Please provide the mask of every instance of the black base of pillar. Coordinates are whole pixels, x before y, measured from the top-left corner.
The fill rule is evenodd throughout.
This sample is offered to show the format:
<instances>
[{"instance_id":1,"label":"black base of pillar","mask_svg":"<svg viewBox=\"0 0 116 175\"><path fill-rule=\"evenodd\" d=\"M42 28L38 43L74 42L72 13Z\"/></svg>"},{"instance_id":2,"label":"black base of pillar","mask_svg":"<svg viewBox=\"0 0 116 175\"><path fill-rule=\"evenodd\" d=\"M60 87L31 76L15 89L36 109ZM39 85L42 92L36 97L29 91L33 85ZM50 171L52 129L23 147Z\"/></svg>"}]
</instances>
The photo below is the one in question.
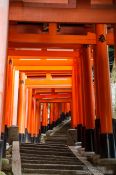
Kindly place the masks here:
<instances>
[{"instance_id":1,"label":"black base of pillar","mask_svg":"<svg viewBox=\"0 0 116 175\"><path fill-rule=\"evenodd\" d=\"M61 122L60 117L56 122L56 126L60 124Z\"/></svg>"},{"instance_id":2,"label":"black base of pillar","mask_svg":"<svg viewBox=\"0 0 116 175\"><path fill-rule=\"evenodd\" d=\"M101 132L100 119L96 119L95 122L95 152L96 154L100 154L100 136Z\"/></svg>"},{"instance_id":3,"label":"black base of pillar","mask_svg":"<svg viewBox=\"0 0 116 175\"><path fill-rule=\"evenodd\" d=\"M31 134L27 132L29 131L26 129L25 130L25 139L26 143L27 143L31 142Z\"/></svg>"},{"instance_id":4,"label":"black base of pillar","mask_svg":"<svg viewBox=\"0 0 116 175\"><path fill-rule=\"evenodd\" d=\"M3 144L4 146L3 140L0 140L0 171L1 169L2 165L2 161L3 151L3 146L4 148Z\"/></svg>"},{"instance_id":5,"label":"black base of pillar","mask_svg":"<svg viewBox=\"0 0 116 175\"><path fill-rule=\"evenodd\" d=\"M25 134L19 134L19 142L21 143L25 143L26 141L26 139Z\"/></svg>"},{"instance_id":6,"label":"black base of pillar","mask_svg":"<svg viewBox=\"0 0 116 175\"><path fill-rule=\"evenodd\" d=\"M49 128L51 131L54 127L54 123L50 124L49 123Z\"/></svg>"},{"instance_id":7,"label":"black base of pillar","mask_svg":"<svg viewBox=\"0 0 116 175\"><path fill-rule=\"evenodd\" d=\"M3 143L2 152L2 157L4 157L5 159L6 155L6 145L7 141L6 138L5 133L1 133L1 139Z\"/></svg>"},{"instance_id":8,"label":"black base of pillar","mask_svg":"<svg viewBox=\"0 0 116 175\"><path fill-rule=\"evenodd\" d=\"M4 133L1 133L1 140L4 140Z\"/></svg>"},{"instance_id":9,"label":"black base of pillar","mask_svg":"<svg viewBox=\"0 0 116 175\"><path fill-rule=\"evenodd\" d=\"M34 137L34 143L38 143L38 137Z\"/></svg>"},{"instance_id":10,"label":"black base of pillar","mask_svg":"<svg viewBox=\"0 0 116 175\"><path fill-rule=\"evenodd\" d=\"M30 133L26 133L26 142L31 142L31 134Z\"/></svg>"},{"instance_id":11,"label":"black base of pillar","mask_svg":"<svg viewBox=\"0 0 116 175\"><path fill-rule=\"evenodd\" d=\"M51 128L51 124L48 124L48 130L52 129Z\"/></svg>"},{"instance_id":12,"label":"black base of pillar","mask_svg":"<svg viewBox=\"0 0 116 175\"><path fill-rule=\"evenodd\" d=\"M3 156L5 159L6 155L6 145L8 138L8 128L6 124L5 127L4 133L1 134L1 137L3 141Z\"/></svg>"},{"instance_id":13,"label":"black base of pillar","mask_svg":"<svg viewBox=\"0 0 116 175\"><path fill-rule=\"evenodd\" d=\"M85 132L85 151L92 152L94 152L95 151L94 146L94 129L86 129Z\"/></svg>"},{"instance_id":14,"label":"black base of pillar","mask_svg":"<svg viewBox=\"0 0 116 175\"><path fill-rule=\"evenodd\" d=\"M40 135L39 133L37 137L35 137L35 139L36 143L40 143Z\"/></svg>"},{"instance_id":15,"label":"black base of pillar","mask_svg":"<svg viewBox=\"0 0 116 175\"><path fill-rule=\"evenodd\" d=\"M57 127L58 123L58 120L56 120L55 124Z\"/></svg>"},{"instance_id":16,"label":"black base of pillar","mask_svg":"<svg viewBox=\"0 0 116 175\"><path fill-rule=\"evenodd\" d=\"M34 143L34 137L31 137L31 143Z\"/></svg>"},{"instance_id":17,"label":"black base of pillar","mask_svg":"<svg viewBox=\"0 0 116 175\"><path fill-rule=\"evenodd\" d=\"M82 147L85 148L85 143L86 139L85 138L86 136L85 135L86 127L84 126L82 126Z\"/></svg>"},{"instance_id":18,"label":"black base of pillar","mask_svg":"<svg viewBox=\"0 0 116 175\"><path fill-rule=\"evenodd\" d=\"M100 137L100 141L101 145L100 143L101 149L100 150L100 154L102 158L115 158L116 156L116 150L114 136L113 134L101 134Z\"/></svg>"},{"instance_id":19,"label":"black base of pillar","mask_svg":"<svg viewBox=\"0 0 116 175\"><path fill-rule=\"evenodd\" d=\"M41 126L41 133L46 133L48 129L48 127L46 126Z\"/></svg>"},{"instance_id":20,"label":"black base of pillar","mask_svg":"<svg viewBox=\"0 0 116 175\"><path fill-rule=\"evenodd\" d=\"M57 125L56 126L56 121L53 121L53 126L56 127Z\"/></svg>"},{"instance_id":21,"label":"black base of pillar","mask_svg":"<svg viewBox=\"0 0 116 175\"><path fill-rule=\"evenodd\" d=\"M77 141L80 142L82 141L82 124L79 124L77 127Z\"/></svg>"},{"instance_id":22,"label":"black base of pillar","mask_svg":"<svg viewBox=\"0 0 116 175\"><path fill-rule=\"evenodd\" d=\"M31 143L34 143L35 144L40 142L40 137L39 134L36 138L35 136L30 138Z\"/></svg>"},{"instance_id":23,"label":"black base of pillar","mask_svg":"<svg viewBox=\"0 0 116 175\"><path fill-rule=\"evenodd\" d=\"M61 117L61 121L64 121L65 119L65 114L66 113L62 112Z\"/></svg>"},{"instance_id":24,"label":"black base of pillar","mask_svg":"<svg viewBox=\"0 0 116 175\"><path fill-rule=\"evenodd\" d=\"M114 119L112 120L113 124L113 130L115 142L115 147L116 145L116 119Z\"/></svg>"},{"instance_id":25,"label":"black base of pillar","mask_svg":"<svg viewBox=\"0 0 116 175\"><path fill-rule=\"evenodd\" d=\"M69 112L66 112L66 119L69 119Z\"/></svg>"},{"instance_id":26,"label":"black base of pillar","mask_svg":"<svg viewBox=\"0 0 116 175\"><path fill-rule=\"evenodd\" d=\"M69 117L71 117L71 111L69 111Z\"/></svg>"}]
</instances>

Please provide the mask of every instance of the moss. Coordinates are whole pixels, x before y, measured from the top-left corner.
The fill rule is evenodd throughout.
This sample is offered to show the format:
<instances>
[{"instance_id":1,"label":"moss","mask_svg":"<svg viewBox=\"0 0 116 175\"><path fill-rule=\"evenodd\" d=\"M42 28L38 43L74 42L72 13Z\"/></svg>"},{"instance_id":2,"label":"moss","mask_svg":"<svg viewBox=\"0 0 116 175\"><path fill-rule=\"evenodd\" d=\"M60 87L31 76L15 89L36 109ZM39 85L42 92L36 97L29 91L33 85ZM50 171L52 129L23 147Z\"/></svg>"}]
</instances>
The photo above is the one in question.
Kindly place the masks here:
<instances>
[{"instance_id":1,"label":"moss","mask_svg":"<svg viewBox=\"0 0 116 175\"><path fill-rule=\"evenodd\" d=\"M0 175L6 175L4 172L0 171Z\"/></svg>"},{"instance_id":2,"label":"moss","mask_svg":"<svg viewBox=\"0 0 116 175\"><path fill-rule=\"evenodd\" d=\"M6 165L7 164L8 165L9 164L9 160L5 158L3 158L2 161L2 165Z\"/></svg>"}]
</instances>

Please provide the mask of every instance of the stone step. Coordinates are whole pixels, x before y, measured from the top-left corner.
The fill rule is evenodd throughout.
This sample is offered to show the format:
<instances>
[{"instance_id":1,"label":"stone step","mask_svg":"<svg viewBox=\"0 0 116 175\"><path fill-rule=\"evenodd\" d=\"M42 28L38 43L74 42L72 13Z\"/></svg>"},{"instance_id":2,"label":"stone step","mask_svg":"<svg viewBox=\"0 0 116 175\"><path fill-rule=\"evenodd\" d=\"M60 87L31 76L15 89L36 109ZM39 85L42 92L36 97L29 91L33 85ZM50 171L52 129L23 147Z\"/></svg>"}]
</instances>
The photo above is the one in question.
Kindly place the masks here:
<instances>
[{"instance_id":1,"label":"stone step","mask_svg":"<svg viewBox=\"0 0 116 175\"><path fill-rule=\"evenodd\" d=\"M48 136L46 140L66 140L67 138L68 137L64 137L60 136L62 137L58 136Z\"/></svg>"},{"instance_id":2,"label":"stone step","mask_svg":"<svg viewBox=\"0 0 116 175\"><path fill-rule=\"evenodd\" d=\"M65 143L63 144L67 143L67 140L65 138L64 140L62 139L63 140L58 139L60 140L55 139L57 140L53 139L46 139L45 142L48 143Z\"/></svg>"},{"instance_id":3,"label":"stone step","mask_svg":"<svg viewBox=\"0 0 116 175\"><path fill-rule=\"evenodd\" d=\"M80 161L73 161L69 160L71 161L67 160L69 161L64 160L60 159L62 160L53 160L55 161L51 160L47 159L48 160L32 160L26 159L22 159L21 163L22 161L22 165L24 163L39 164L48 164L46 163L51 164L56 164L69 165L82 165L84 164Z\"/></svg>"},{"instance_id":4,"label":"stone step","mask_svg":"<svg viewBox=\"0 0 116 175\"><path fill-rule=\"evenodd\" d=\"M51 140L46 140L45 142L48 144L65 144L66 146L67 142L68 141L63 141L55 140L57 141Z\"/></svg>"},{"instance_id":5,"label":"stone step","mask_svg":"<svg viewBox=\"0 0 116 175\"><path fill-rule=\"evenodd\" d=\"M62 150L67 149L69 150L69 148L68 147L54 146L42 146L44 147L40 146L31 146L33 147L29 146L25 147L27 146L22 146L19 148L23 148L26 149L24 148L29 149L38 149L36 148L41 149L55 149L61 150L64 149Z\"/></svg>"},{"instance_id":6,"label":"stone step","mask_svg":"<svg viewBox=\"0 0 116 175\"><path fill-rule=\"evenodd\" d=\"M26 173L21 174L24 175L38 175L38 174L33 173L35 174L30 173L32 174L28 173L30 174ZM51 174L40 174L39 172L39 175L50 175ZM61 175L59 174L54 174L57 175Z\"/></svg>"},{"instance_id":7,"label":"stone step","mask_svg":"<svg viewBox=\"0 0 116 175\"><path fill-rule=\"evenodd\" d=\"M35 144L29 143L21 144L20 146L28 147L32 146L30 147L36 147L34 146L41 147L45 147L49 146L50 147L60 147L58 148L63 147L64 147L64 148L68 146L66 144L56 143L53 142L52 144L48 143L40 144Z\"/></svg>"},{"instance_id":8,"label":"stone step","mask_svg":"<svg viewBox=\"0 0 116 175\"><path fill-rule=\"evenodd\" d=\"M30 174L26 173L21 174L24 175L38 175L38 174L33 173L35 174L30 173L32 174L28 173ZM39 175L50 175L51 174L40 174L39 172ZM59 174L54 174L57 175L61 175Z\"/></svg>"},{"instance_id":9,"label":"stone step","mask_svg":"<svg viewBox=\"0 0 116 175\"><path fill-rule=\"evenodd\" d=\"M69 161L76 161L79 160L75 157L60 156L51 155L53 156L45 155L31 155L31 156L27 154L22 154L21 152L21 159L25 159L36 160L51 160L56 161L54 160L59 160L66 161L64 160Z\"/></svg>"},{"instance_id":10,"label":"stone step","mask_svg":"<svg viewBox=\"0 0 116 175\"><path fill-rule=\"evenodd\" d=\"M67 140L67 138L61 138L53 137L55 138L50 137L52 138L48 137L50 138L46 138L45 141L50 141L59 142L63 142Z\"/></svg>"},{"instance_id":11,"label":"stone step","mask_svg":"<svg viewBox=\"0 0 116 175\"><path fill-rule=\"evenodd\" d=\"M87 169L86 166L82 165L68 165L54 164L33 164L29 163L31 164L23 163L22 166L22 168L26 168L37 169L41 169L39 168L44 169L55 169L60 170L58 169L63 170L83 170Z\"/></svg>"},{"instance_id":12,"label":"stone step","mask_svg":"<svg viewBox=\"0 0 116 175\"><path fill-rule=\"evenodd\" d=\"M58 137L63 138L61 137L66 138L67 136L67 134L61 134L63 135L56 133L52 135L47 135L47 137Z\"/></svg>"},{"instance_id":13,"label":"stone step","mask_svg":"<svg viewBox=\"0 0 116 175\"><path fill-rule=\"evenodd\" d=\"M22 168L22 175L92 175L89 171L87 167L77 158L69 148L67 145L67 130L69 129L70 125L68 124L66 124L59 130L54 133L56 134L50 135L52 136L48 135L46 141L45 139L45 143L39 144L30 144L32 143L25 144L21 144L20 147L21 158Z\"/></svg>"},{"instance_id":14,"label":"stone step","mask_svg":"<svg viewBox=\"0 0 116 175\"><path fill-rule=\"evenodd\" d=\"M53 138L48 138L50 139L46 139L45 142L48 143L46 141L57 143L62 143L67 142L67 139L59 139L55 138L57 139Z\"/></svg>"},{"instance_id":15,"label":"stone step","mask_svg":"<svg viewBox=\"0 0 116 175\"><path fill-rule=\"evenodd\" d=\"M54 148L50 147L52 148L46 147L47 148L34 147L33 149L39 151L59 151L63 152L61 151L66 152L71 152L69 148L68 147L66 148L59 148L61 149L57 148ZM32 148L30 147L22 147L21 146L20 151L25 150L30 150L31 149L32 150Z\"/></svg>"},{"instance_id":16,"label":"stone step","mask_svg":"<svg viewBox=\"0 0 116 175\"><path fill-rule=\"evenodd\" d=\"M21 145L20 149L38 149L38 150L42 149L46 150L46 149L59 150L66 150L70 151L71 150L67 147L63 148L63 147L58 148L60 147L39 147L35 146L31 147L25 147L27 146L23 147Z\"/></svg>"},{"instance_id":17,"label":"stone step","mask_svg":"<svg viewBox=\"0 0 116 175\"><path fill-rule=\"evenodd\" d=\"M67 134L62 134L56 133L52 135L48 135L47 138L50 137L57 137L58 139L58 137L62 138L66 138L67 136Z\"/></svg>"},{"instance_id":18,"label":"stone step","mask_svg":"<svg viewBox=\"0 0 116 175\"><path fill-rule=\"evenodd\" d=\"M91 173L86 170L87 171L81 170L62 170L58 169L60 170L54 169L30 169L32 168L28 169L27 168L23 169L23 175L32 175L30 174L34 175L38 174L37 175L43 174L44 175L46 174L51 175L59 175L57 174L64 175L93 175Z\"/></svg>"},{"instance_id":19,"label":"stone step","mask_svg":"<svg viewBox=\"0 0 116 175\"><path fill-rule=\"evenodd\" d=\"M46 144L55 145L53 146L57 145L55 146L61 146L59 145L63 144L67 146L67 141L65 142L58 142L50 141L46 141Z\"/></svg>"},{"instance_id":20,"label":"stone step","mask_svg":"<svg viewBox=\"0 0 116 175\"><path fill-rule=\"evenodd\" d=\"M33 150L30 150L26 149L28 150L24 149L26 150L21 150L21 153L25 153L29 155L38 155L36 154L43 155L51 155L49 156L53 155L66 156L70 157L74 157L74 154L71 152L65 152L61 151L63 152L59 151L55 152L57 151L47 151L35 150L37 151Z\"/></svg>"}]
</instances>

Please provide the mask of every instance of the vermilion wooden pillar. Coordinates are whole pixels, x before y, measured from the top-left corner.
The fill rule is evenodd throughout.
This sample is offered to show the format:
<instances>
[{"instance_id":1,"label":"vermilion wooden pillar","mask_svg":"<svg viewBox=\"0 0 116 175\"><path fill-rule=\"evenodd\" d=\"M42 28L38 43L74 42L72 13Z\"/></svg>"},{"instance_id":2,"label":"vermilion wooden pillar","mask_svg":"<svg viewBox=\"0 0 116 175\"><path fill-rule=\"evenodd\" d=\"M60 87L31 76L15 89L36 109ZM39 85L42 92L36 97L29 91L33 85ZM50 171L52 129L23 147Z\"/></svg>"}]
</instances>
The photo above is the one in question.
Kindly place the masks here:
<instances>
[{"instance_id":1,"label":"vermilion wooden pillar","mask_svg":"<svg viewBox=\"0 0 116 175\"><path fill-rule=\"evenodd\" d=\"M39 142L40 131L41 129L40 114L40 104L39 100L36 100L36 111L35 115L36 121L35 120L36 124L35 122L36 128L36 142Z\"/></svg>"},{"instance_id":2,"label":"vermilion wooden pillar","mask_svg":"<svg viewBox=\"0 0 116 175\"><path fill-rule=\"evenodd\" d=\"M71 104L70 103L66 103L66 118L70 116L71 114Z\"/></svg>"},{"instance_id":3,"label":"vermilion wooden pillar","mask_svg":"<svg viewBox=\"0 0 116 175\"><path fill-rule=\"evenodd\" d=\"M111 157L115 157L116 152L115 147L113 134L112 125L112 102L111 98L110 81L110 75L108 53L108 49L106 41L107 26L104 24L96 24L97 46L96 44L96 55L95 59L96 64L95 69L97 69L98 72L96 80L96 84L98 81L99 85L100 91L98 92L100 97L100 112L101 130L101 152L100 152L102 157L110 158Z\"/></svg>"},{"instance_id":4,"label":"vermilion wooden pillar","mask_svg":"<svg viewBox=\"0 0 116 175\"><path fill-rule=\"evenodd\" d=\"M99 82L99 72L98 65L98 61L96 63L97 58L95 57L97 56L96 53L96 46L93 47L93 53L94 51L93 55L94 59L94 78L95 94L95 118L96 116L95 121L95 150L96 154L100 154L100 135L101 131L99 130L101 130L100 123L100 115L101 117L100 112L100 96L99 96L101 89L100 91ZM100 63L99 61L99 65ZM100 61L100 58L99 60Z\"/></svg>"},{"instance_id":5,"label":"vermilion wooden pillar","mask_svg":"<svg viewBox=\"0 0 116 175\"><path fill-rule=\"evenodd\" d=\"M65 118L65 103L61 103L61 112L62 110L61 115L61 120L62 122Z\"/></svg>"},{"instance_id":6,"label":"vermilion wooden pillar","mask_svg":"<svg viewBox=\"0 0 116 175\"><path fill-rule=\"evenodd\" d=\"M71 105L70 107L71 104L70 103L66 103L66 110L68 113L71 109Z\"/></svg>"},{"instance_id":7,"label":"vermilion wooden pillar","mask_svg":"<svg viewBox=\"0 0 116 175\"><path fill-rule=\"evenodd\" d=\"M62 112L65 113L65 103L62 103Z\"/></svg>"},{"instance_id":8,"label":"vermilion wooden pillar","mask_svg":"<svg viewBox=\"0 0 116 175\"><path fill-rule=\"evenodd\" d=\"M50 115L49 128L52 129L53 127L53 123L54 125L53 121L54 123L54 103L50 103Z\"/></svg>"},{"instance_id":9,"label":"vermilion wooden pillar","mask_svg":"<svg viewBox=\"0 0 116 175\"><path fill-rule=\"evenodd\" d=\"M32 121L31 123L32 111L32 88L28 88L28 105L27 118L27 133L28 137L27 140L30 141L31 137L31 125Z\"/></svg>"},{"instance_id":10,"label":"vermilion wooden pillar","mask_svg":"<svg viewBox=\"0 0 116 175\"><path fill-rule=\"evenodd\" d=\"M48 125L48 104L47 103L43 103L43 107L42 116L42 121L41 132L44 133L47 131Z\"/></svg>"},{"instance_id":11,"label":"vermilion wooden pillar","mask_svg":"<svg viewBox=\"0 0 116 175\"><path fill-rule=\"evenodd\" d=\"M79 115L78 118L77 133L77 140L81 142L82 140L82 134L83 120L83 111L82 96L82 69L81 71L82 67L82 61L81 56L77 58L77 87L78 101L78 111Z\"/></svg>"},{"instance_id":12,"label":"vermilion wooden pillar","mask_svg":"<svg viewBox=\"0 0 116 175\"><path fill-rule=\"evenodd\" d=\"M85 93L85 97L86 113L86 132L85 134L86 138L85 147L86 151L94 151L94 134L95 122L94 124L95 120L95 117L94 96L93 84L92 75L91 60L90 61L91 57L91 47L89 45L85 45L87 46L84 46L84 55L83 60L84 58L83 62L84 72L84 82L85 80L84 84L85 88L84 87Z\"/></svg>"},{"instance_id":13,"label":"vermilion wooden pillar","mask_svg":"<svg viewBox=\"0 0 116 175\"><path fill-rule=\"evenodd\" d=\"M57 123L60 124L60 103L57 103L57 110L58 108L57 113L58 116Z\"/></svg>"},{"instance_id":14,"label":"vermilion wooden pillar","mask_svg":"<svg viewBox=\"0 0 116 175\"><path fill-rule=\"evenodd\" d=\"M83 119L82 134L82 138L81 139L82 143L82 147L86 148L85 147L85 142L86 144L85 140L86 141L85 137L86 125L86 91L85 93L86 83L85 78L84 73L85 75L84 70L85 72L84 65L84 60L83 55L84 57L83 53L83 49L81 49L80 53L81 51L80 55L81 53L81 64L82 62L81 67L82 82L82 98L83 112Z\"/></svg>"},{"instance_id":15,"label":"vermilion wooden pillar","mask_svg":"<svg viewBox=\"0 0 116 175\"><path fill-rule=\"evenodd\" d=\"M59 107L59 103L54 103L54 118L55 124L56 126L59 122L60 115L59 110L60 110ZM66 108L65 106L65 110L66 112Z\"/></svg>"},{"instance_id":16,"label":"vermilion wooden pillar","mask_svg":"<svg viewBox=\"0 0 116 175\"><path fill-rule=\"evenodd\" d=\"M76 128L78 124L79 117L78 108L78 95L76 94L78 94L77 79L77 61L75 57L73 60L72 76L72 109L71 124L72 128Z\"/></svg>"},{"instance_id":17,"label":"vermilion wooden pillar","mask_svg":"<svg viewBox=\"0 0 116 175\"><path fill-rule=\"evenodd\" d=\"M13 83L14 81L14 86L13 91L14 89L13 95L13 99L14 97L13 102L13 113L12 122L12 126L17 126L17 116L18 102L18 95L19 81L19 72L17 69L16 71L14 67L14 79Z\"/></svg>"},{"instance_id":18,"label":"vermilion wooden pillar","mask_svg":"<svg viewBox=\"0 0 116 175\"><path fill-rule=\"evenodd\" d=\"M1 0L0 3L0 140L1 138L1 133L2 119L4 119L3 107L4 103L4 98L5 90L4 86L5 82L5 72L6 64L7 50L8 38L7 40L8 30L8 18L9 4L9 0L3 1L5 0Z\"/></svg>"},{"instance_id":19,"label":"vermilion wooden pillar","mask_svg":"<svg viewBox=\"0 0 116 175\"><path fill-rule=\"evenodd\" d=\"M19 80L19 88L18 103L18 123L19 131L20 141L23 142L25 141L25 124L26 108L26 96L25 81L25 73L21 72L20 71Z\"/></svg>"},{"instance_id":20,"label":"vermilion wooden pillar","mask_svg":"<svg viewBox=\"0 0 116 175\"><path fill-rule=\"evenodd\" d=\"M114 46L115 52L114 56L115 66L116 64L116 23L114 26Z\"/></svg>"},{"instance_id":21,"label":"vermilion wooden pillar","mask_svg":"<svg viewBox=\"0 0 116 175\"><path fill-rule=\"evenodd\" d=\"M54 118L53 116L54 120L54 126L58 125L57 124L57 116L58 118L57 113L57 109L58 111L57 107L57 103L54 103Z\"/></svg>"},{"instance_id":22,"label":"vermilion wooden pillar","mask_svg":"<svg viewBox=\"0 0 116 175\"><path fill-rule=\"evenodd\" d=\"M25 137L27 143L28 141L28 128L27 130L28 126L28 88L26 86L26 109L25 122Z\"/></svg>"},{"instance_id":23,"label":"vermilion wooden pillar","mask_svg":"<svg viewBox=\"0 0 116 175\"><path fill-rule=\"evenodd\" d=\"M31 117L31 142L34 143L36 135L36 100L33 96L32 98L32 104L31 108L32 106Z\"/></svg>"},{"instance_id":24,"label":"vermilion wooden pillar","mask_svg":"<svg viewBox=\"0 0 116 175\"><path fill-rule=\"evenodd\" d=\"M10 127L12 123L13 111L13 94L14 78L14 73L12 61L10 58L7 63L7 70L6 85L5 90L6 92L5 97L4 112L3 128L3 133L4 131L4 127L5 125L9 127L9 125Z\"/></svg>"},{"instance_id":25,"label":"vermilion wooden pillar","mask_svg":"<svg viewBox=\"0 0 116 175\"><path fill-rule=\"evenodd\" d=\"M83 91L82 95L82 99L83 111L83 125L85 128L86 124L86 107L85 94L85 90L86 84L84 80L85 76L84 78L84 70L85 72L84 68L84 64L83 53L83 49L81 54L83 55L81 56L82 62L82 68L81 66L82 70L81 68L82 80L82 93Z\"/></svg>"}]
</instances>

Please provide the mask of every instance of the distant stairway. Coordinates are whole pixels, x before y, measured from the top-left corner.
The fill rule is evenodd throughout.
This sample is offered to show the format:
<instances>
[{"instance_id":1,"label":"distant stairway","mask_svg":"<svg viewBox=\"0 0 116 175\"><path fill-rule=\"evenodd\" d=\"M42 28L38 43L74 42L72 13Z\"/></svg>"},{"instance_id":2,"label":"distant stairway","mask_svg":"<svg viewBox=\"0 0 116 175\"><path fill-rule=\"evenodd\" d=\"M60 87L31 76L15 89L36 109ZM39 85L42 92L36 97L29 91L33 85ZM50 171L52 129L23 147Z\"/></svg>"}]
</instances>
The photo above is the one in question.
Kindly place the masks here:
<instances>
[{"instance_id":1,"label":"distant stairway","mask_svg":"<svg viewBox=\"0 0 116 175\"><path fill-rule=\"evenodd\" d=\"M32 143L25 144L21 144L20 149L21 154L22 172L23 175L91 175L91 174L87 168L72 152L68 147L66 144L66 133L68 128L70 127L69 124L66 124L61 130L56 132L53 136L49 136L47 139L45 144L30 144Z\"/></svg>"}]
</instances>

